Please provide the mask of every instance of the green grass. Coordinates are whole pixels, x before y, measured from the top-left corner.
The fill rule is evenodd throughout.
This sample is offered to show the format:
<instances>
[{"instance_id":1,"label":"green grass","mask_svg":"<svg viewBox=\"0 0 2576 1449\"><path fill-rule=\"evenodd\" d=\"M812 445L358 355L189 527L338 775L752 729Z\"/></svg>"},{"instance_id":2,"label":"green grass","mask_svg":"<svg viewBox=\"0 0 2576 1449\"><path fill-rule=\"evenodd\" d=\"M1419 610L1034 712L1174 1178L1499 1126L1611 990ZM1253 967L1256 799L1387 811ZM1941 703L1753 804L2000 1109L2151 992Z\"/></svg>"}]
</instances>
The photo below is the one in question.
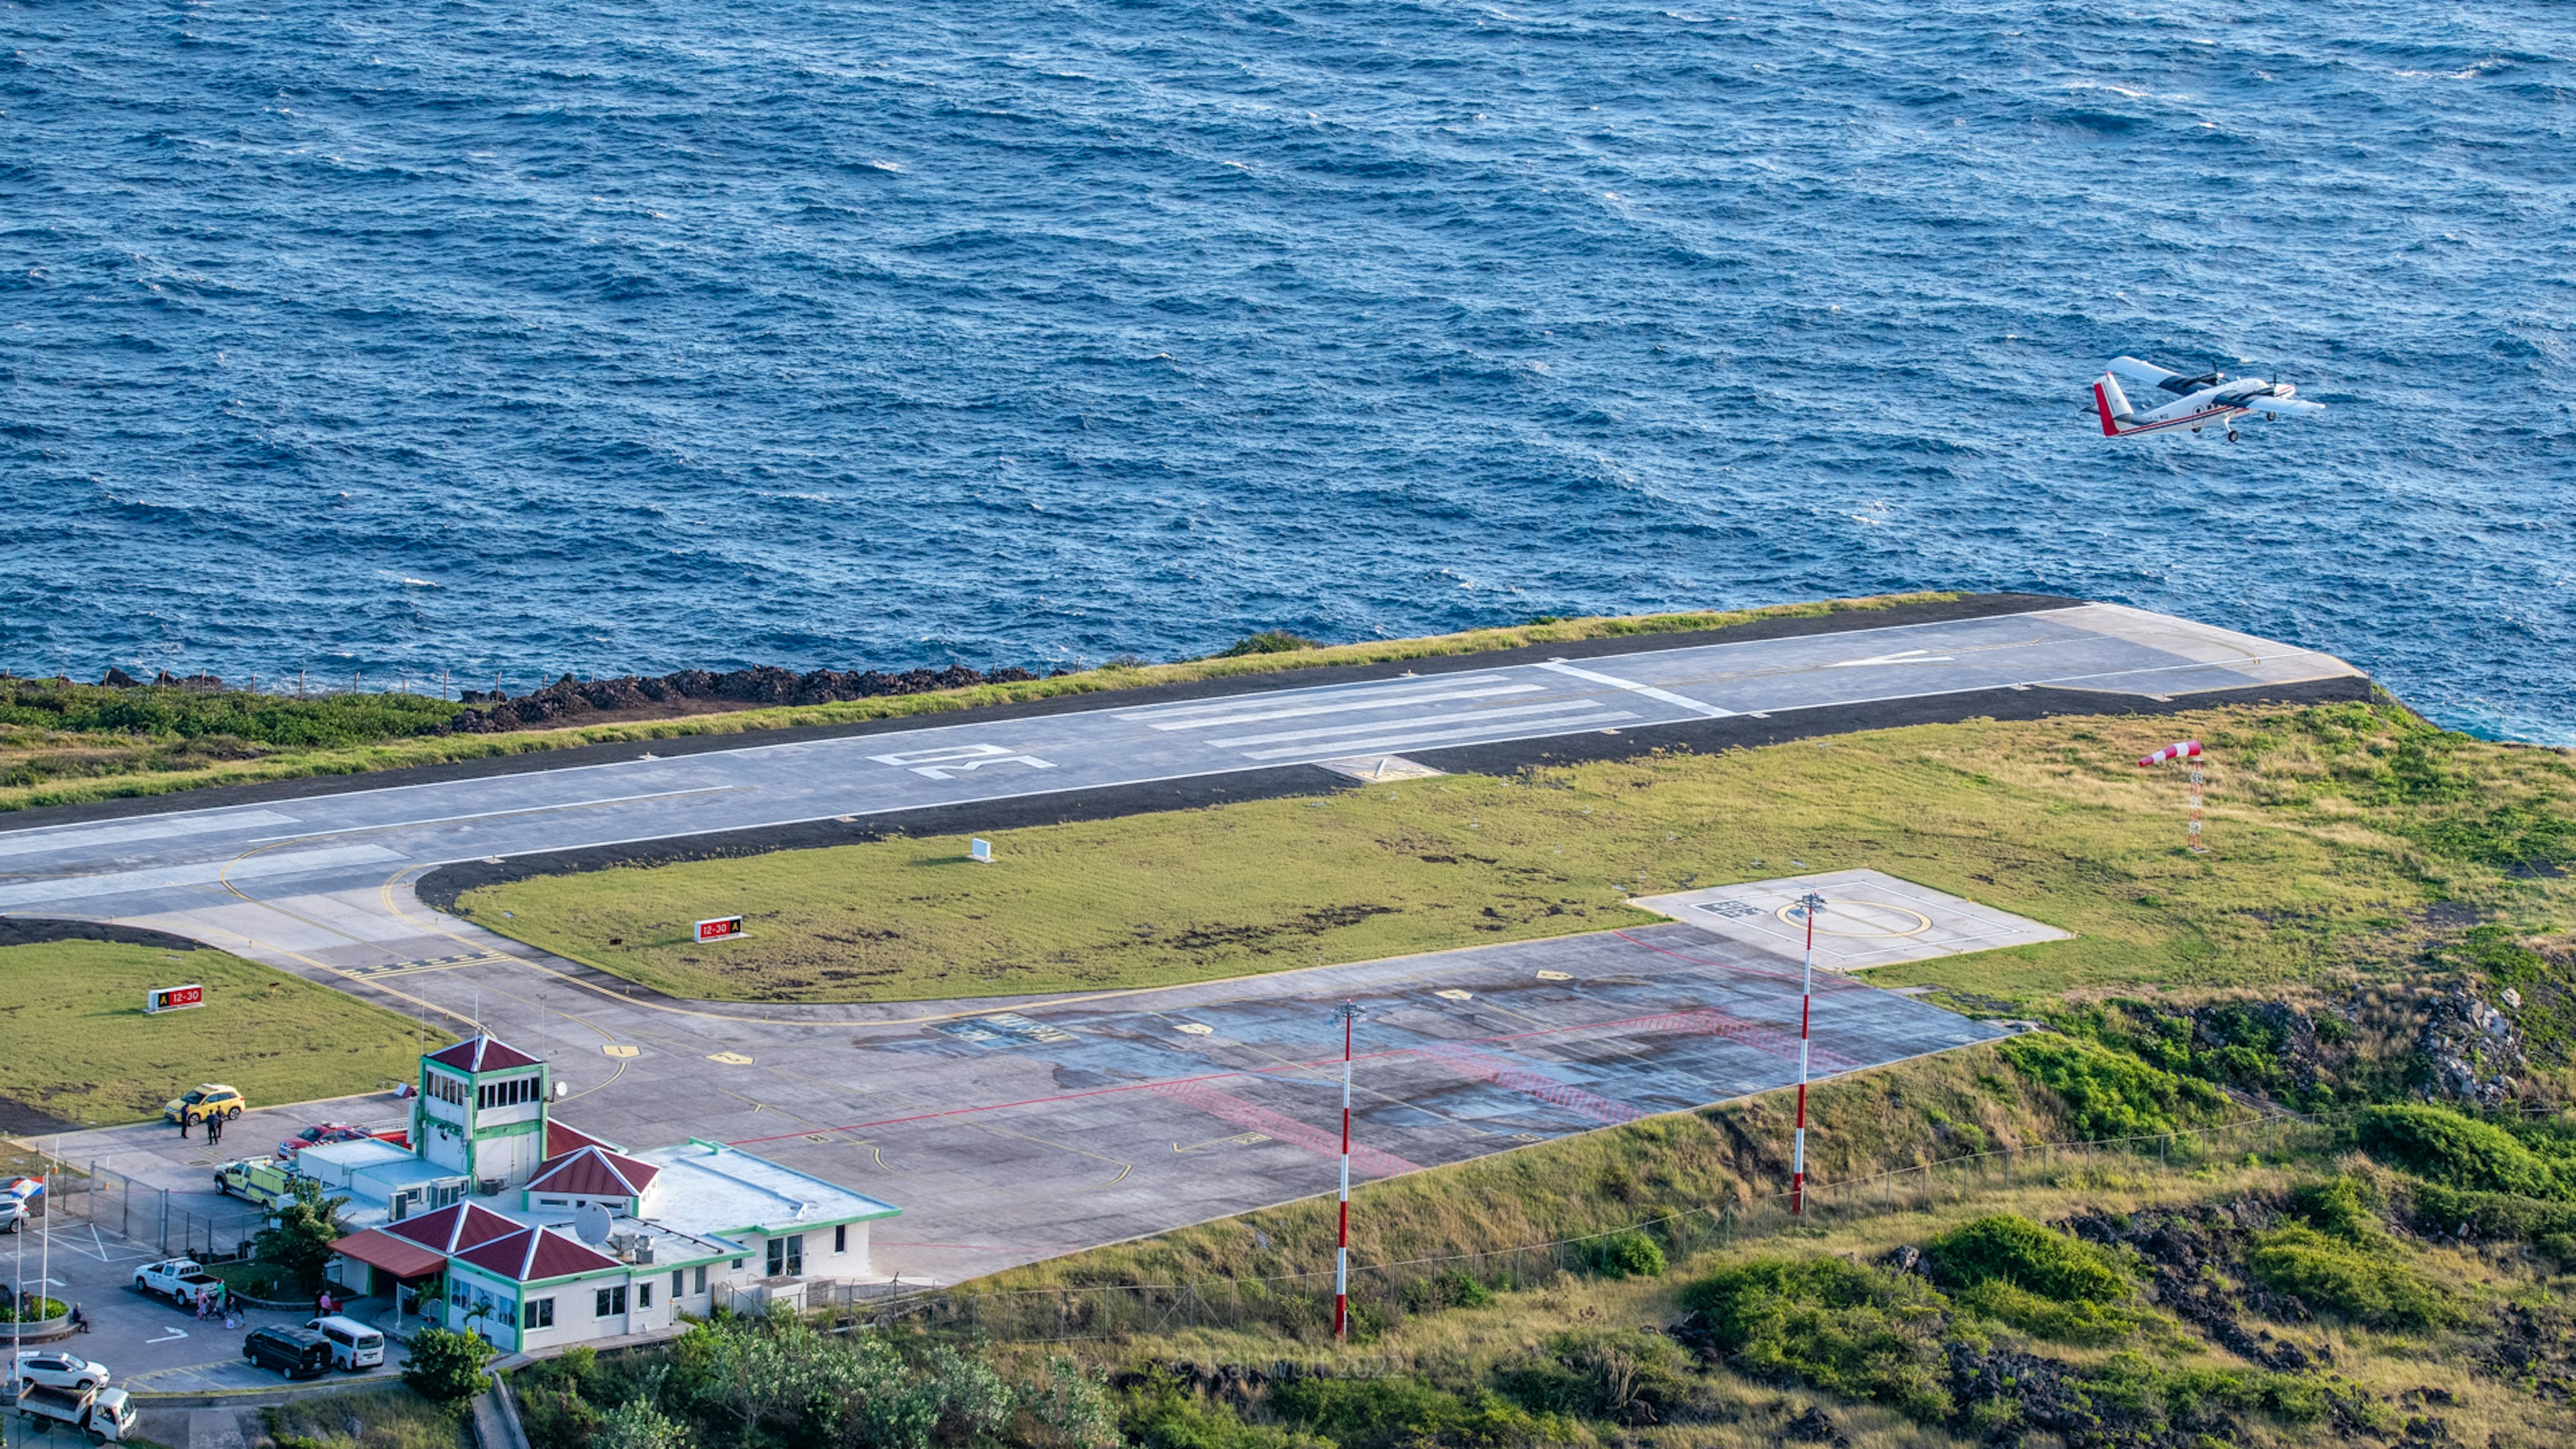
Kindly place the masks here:
<instances>
[{"instance_id":1,"label":"green grass","mask_svg":"<svg viewBox=\"0 0 2576 1449\"><path fill-rule=\"evenodd\" d=\"M262 1427L278 1449L473 1449L476 1440L467 1417L441 1409L407 1388L395 1387L304 1398L260 1410Z\"/></svg>"},{"instance_id":2,"label":"green grass","mask_svg":"<svg viewBox=\"0 0 2576 1449\"><path fill-rule=\"evenodd\" d=\"M1218 657L1166 664L1118 663L1041 680L805 707L780 707L492 735L420 736L461 707L451 702L404 694L350 694L302 700L237 691L197 692L165 688L124 691L45 680L0 679L0 811L265 780L374 771L621 741L648 740L935 714L993 704L1316 667L1404 660L1608 637L1717 629L1770 618L1805 617L1956 599L1953 593L1916 593L1725 611L1548 621L1438 636L1302 648L1292 634L1260 634Z\"/></svg>"},{"instance_id":3,"label":"green grass","mask_svg":"<svg viewBox=\"0 0 2576 1449\"><path fill-rule=\"evenodd\" d=\"M2433 730L2391 705L1913 727L1812 743L1535 771L1510 778L1461 776L1085 824L993 833L996 864L969 864L963 838L927 838L522 881L469 893L461 903L481 924L677 995L747 1000L885 1000L1139 987L1589 930L1650 919L1621 904L1625 895L1848 867L1873 867L2072 930L2076 939L1874 972L1880 984L1934 984L1960 996L2010 1004L2143 985L2196 988L2318 980L2384 964L2423 935L2413 915L2438 900L2470 901L2523 929L2569 918L2576 881L2528 872L2492 847L2499 827L2531 839L2528 819L2576 816L2576 771L2563 753L2495 745ZM2192 734L2211 744L2209 856L2182 850L2181 781L2134 766L2147 749ZM685 939L696 916L747 915L750 937L710 949Z\"/></svg>"},{"instance_id":4,"label":"green grass","mask_svg":"<svg viewBox=\"0 0 2576 1449\"><path fill-rule=\"evenodd\" d=\"M384 1080L410 1080L422 1039L413 1021L313 983L209 948L181 952L89 940L0 947L0 1022L4 1022L10 1050L0 1054L0 1096L73 1123L114 1123L157 1116L164 1102L203 1081L221 1081L240 1089L254 1108L368 1091ZM192 982L207 986L207 1006L147 1016L141 1009L147 989ZM427 1038L433 1047L450 1039L434 1029Z\"/></svg>"}]
</instances>

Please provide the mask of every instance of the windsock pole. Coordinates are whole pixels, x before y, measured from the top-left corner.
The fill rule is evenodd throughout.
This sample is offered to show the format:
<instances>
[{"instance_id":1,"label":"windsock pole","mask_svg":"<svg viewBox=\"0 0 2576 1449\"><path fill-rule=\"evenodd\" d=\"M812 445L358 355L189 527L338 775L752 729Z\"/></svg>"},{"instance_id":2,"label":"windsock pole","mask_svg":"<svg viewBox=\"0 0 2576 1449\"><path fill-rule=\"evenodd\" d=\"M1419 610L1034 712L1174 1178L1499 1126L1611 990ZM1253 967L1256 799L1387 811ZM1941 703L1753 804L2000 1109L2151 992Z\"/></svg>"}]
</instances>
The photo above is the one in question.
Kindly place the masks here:
<instances>
[{"instance_id":1,"label":"windsock pole","mask_svg":"<svg viewBox=\"0 0 2576 1449\"><path fill-rule=\"evenodd\" d=\"M1343 1082L1342 1125L1334 1322L1333 1335L1338 1342L1347 1340L1347 1285L1351 1139L1352 1024L1363 1010L1347 999L1337 1013L1345 1025L1345 1066Z\"/></svg>"},{"instance_id":2,"label":"windsock pole","mask_svg":"<svg viewBox=\"0 0 2576 1449\"><path fill-rule=\"evenodd\" d=\"M1793 1176L1791 1209L1793 1216L1803 1216L1806 1111L1810 1062L1810 1041L1814 921L1826 904L1821 895L1811 891L1801 898L1805 919L1806 937L1802 1000L1799 1075L1793 1143Z\"/></svg>"},{"instance_id":3,"label":"windsock pole","mask_svg":"<svg viewBox=\"0 0 2576 1449\"><path fill-rule=\"evenodd\" d=\"M2203 748L2200 742L2192 740L2175 743L2138 760L2141 768L2180 759L2189 761L2186 843L2192 853L2208 853L2202 839L2205 775L2202 763Z\"/></svg>"}]
</instances>

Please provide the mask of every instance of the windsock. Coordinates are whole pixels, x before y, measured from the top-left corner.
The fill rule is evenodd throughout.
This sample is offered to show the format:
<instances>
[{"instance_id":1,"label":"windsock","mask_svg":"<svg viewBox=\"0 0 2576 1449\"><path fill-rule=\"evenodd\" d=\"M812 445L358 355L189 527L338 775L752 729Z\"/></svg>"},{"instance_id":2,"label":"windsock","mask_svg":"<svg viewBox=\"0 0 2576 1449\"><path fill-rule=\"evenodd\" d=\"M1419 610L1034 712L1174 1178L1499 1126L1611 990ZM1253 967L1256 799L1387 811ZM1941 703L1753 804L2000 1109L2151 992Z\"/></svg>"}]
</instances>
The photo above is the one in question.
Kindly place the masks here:
<instances>
[{"instance_id":1,"label":"windsock","mask_svg":"<svg viewBox=\"0 0 2576 1449\"><path fill-rule=\"evenodd\" d=\"M2183 758L2199 758L2202 754L2202 745L2194 739L2175 743L2137 761L2139 767L2150 767L2157 764Z\"/></svg>"}]
</instances>

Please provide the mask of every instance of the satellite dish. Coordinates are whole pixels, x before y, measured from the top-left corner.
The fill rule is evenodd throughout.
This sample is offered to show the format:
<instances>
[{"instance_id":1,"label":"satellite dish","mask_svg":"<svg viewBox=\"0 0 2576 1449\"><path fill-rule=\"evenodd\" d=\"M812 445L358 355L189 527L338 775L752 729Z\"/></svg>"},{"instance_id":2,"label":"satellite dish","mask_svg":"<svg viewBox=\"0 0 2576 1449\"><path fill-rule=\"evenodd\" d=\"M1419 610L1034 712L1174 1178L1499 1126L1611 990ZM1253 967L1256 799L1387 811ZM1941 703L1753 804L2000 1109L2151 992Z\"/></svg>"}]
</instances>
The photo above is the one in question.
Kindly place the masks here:
<instances>
[{"instance_id":1,"label":"satellite dish","mask_svg":"<svg viewBox=\"0 0 2576 1449\"><path fill-rule=\"evenodd\" d=\"M595 1247L603 1244L610 1236L613 1220L611 1214L604 1208L594 1203L583 1203L576 1208L574 1218L576 1235L585 1243Z\"/></svg>"}]
</instances>

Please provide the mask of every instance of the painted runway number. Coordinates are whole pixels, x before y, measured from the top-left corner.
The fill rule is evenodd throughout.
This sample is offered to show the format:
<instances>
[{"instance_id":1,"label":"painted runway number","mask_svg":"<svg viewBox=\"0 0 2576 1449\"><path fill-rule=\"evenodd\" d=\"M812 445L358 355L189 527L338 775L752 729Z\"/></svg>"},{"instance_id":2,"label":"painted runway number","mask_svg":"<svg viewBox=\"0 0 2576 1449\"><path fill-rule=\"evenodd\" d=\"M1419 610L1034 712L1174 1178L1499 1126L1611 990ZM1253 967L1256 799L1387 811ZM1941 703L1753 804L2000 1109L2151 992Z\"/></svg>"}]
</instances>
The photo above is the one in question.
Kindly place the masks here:
<instances>
[{"instance_id":1,"label":"painted runway number","mask_svg":"<svg viewBox=\"0 0 2576 1449\"><path fill-rule=\"evenodd\" d=\"M985 744L959 746L872 756L872 760L934 779L945 780L992 765L1017 765L1033 769L1050 769L1056 767L1052 762L1002 746Z\"/></svg>"}]
</instances>

